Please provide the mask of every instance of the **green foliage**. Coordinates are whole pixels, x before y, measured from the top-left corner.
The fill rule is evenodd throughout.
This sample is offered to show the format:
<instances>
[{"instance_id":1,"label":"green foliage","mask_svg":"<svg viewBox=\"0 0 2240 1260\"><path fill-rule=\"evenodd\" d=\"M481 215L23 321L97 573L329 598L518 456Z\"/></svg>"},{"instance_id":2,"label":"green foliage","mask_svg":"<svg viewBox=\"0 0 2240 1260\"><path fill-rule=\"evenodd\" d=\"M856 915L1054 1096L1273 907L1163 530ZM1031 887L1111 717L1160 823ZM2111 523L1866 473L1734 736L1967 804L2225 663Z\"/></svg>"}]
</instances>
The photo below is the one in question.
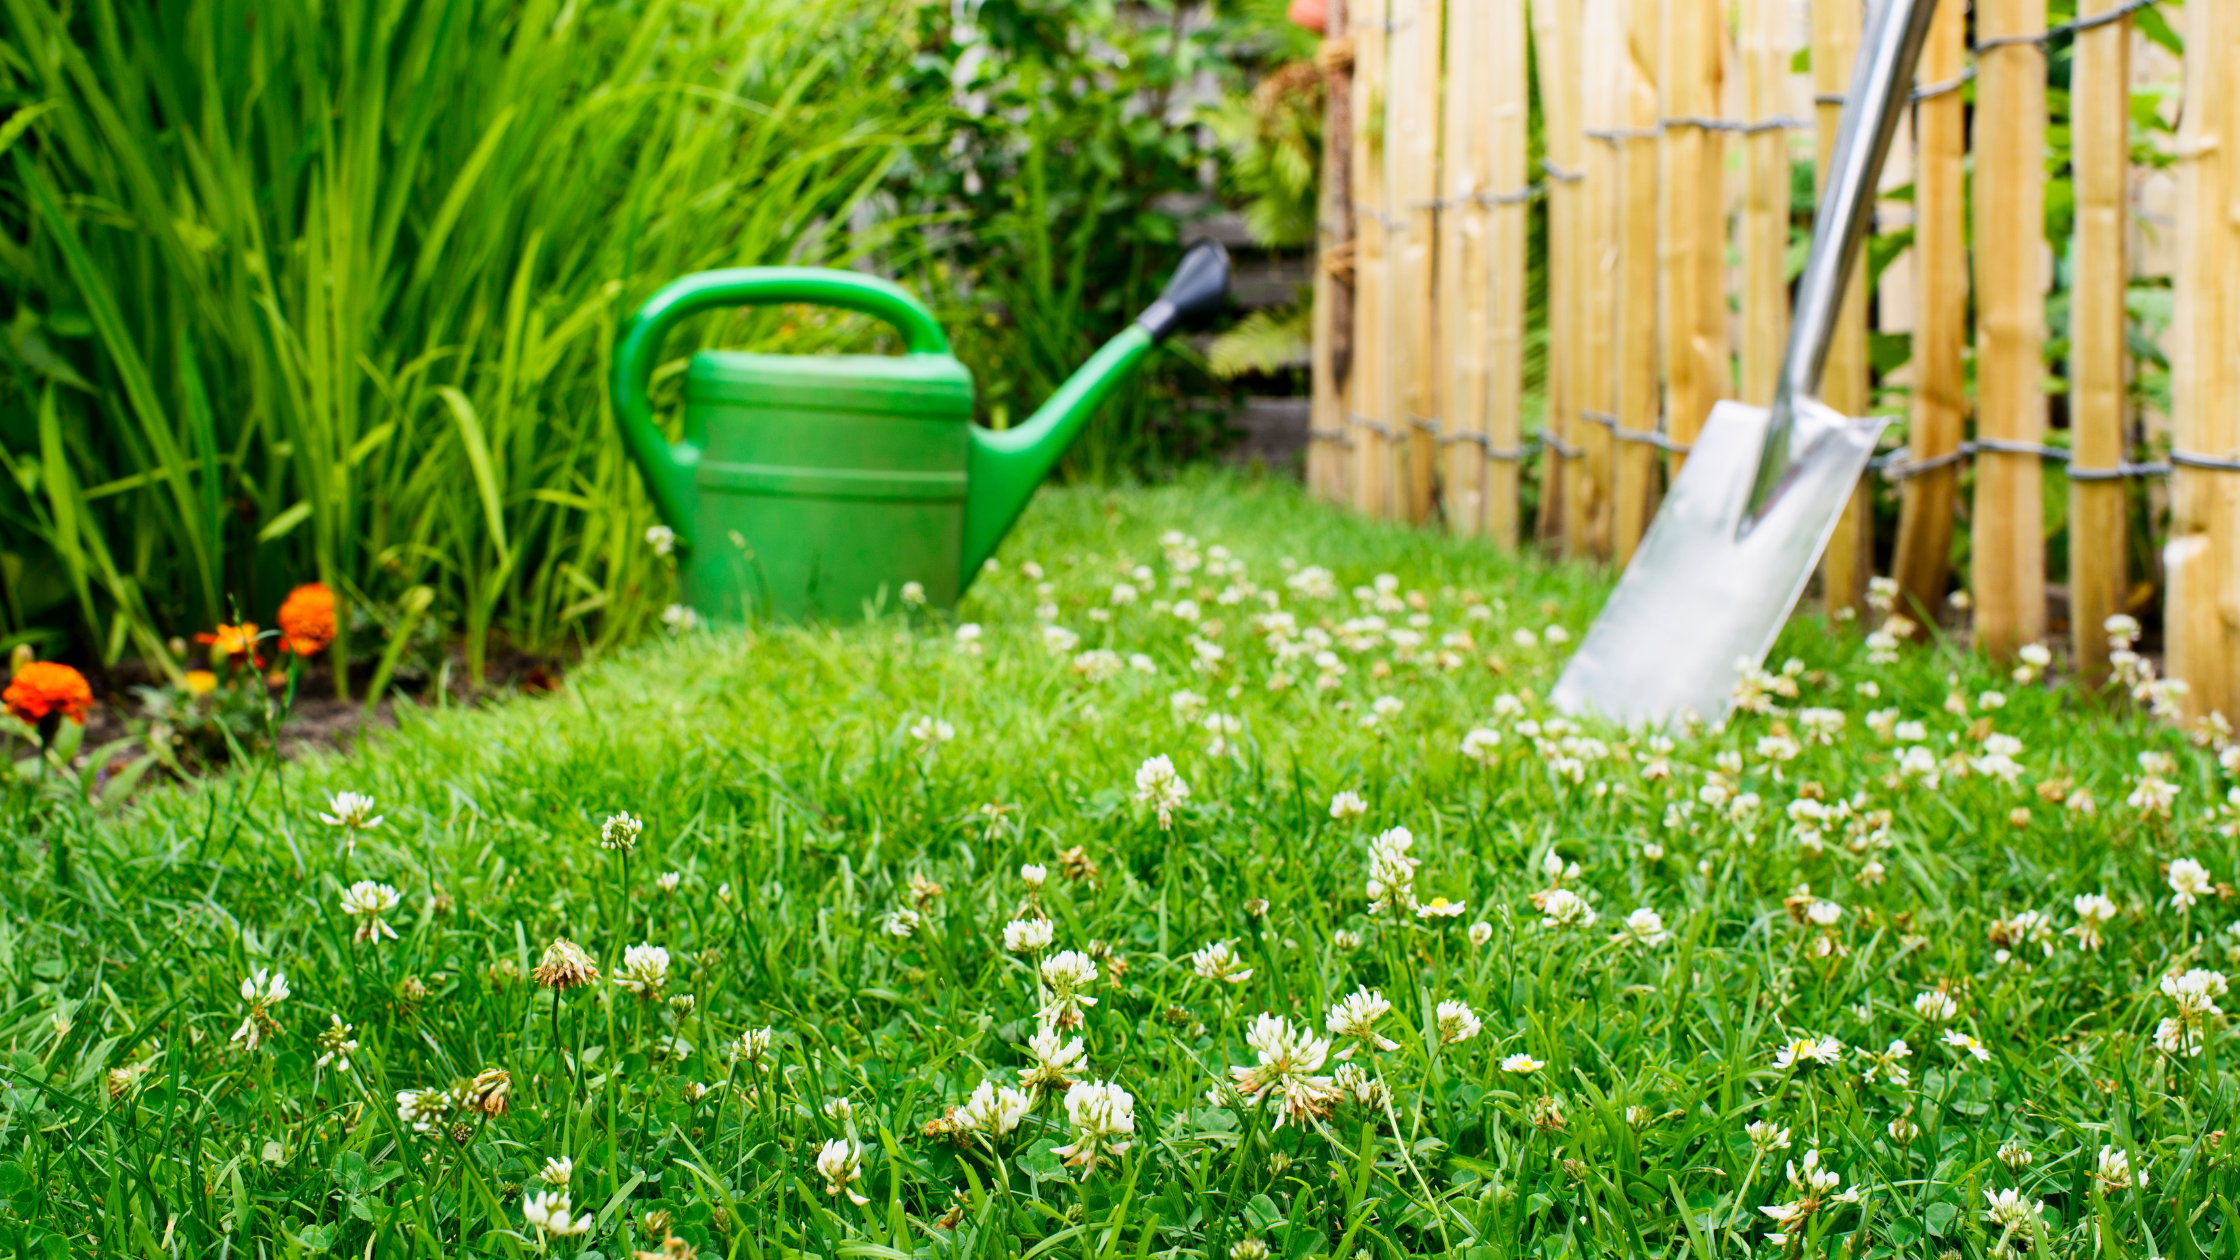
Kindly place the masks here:
<instances>
[{"instance_id":1,"label":"green foliage","mask_svg":"<svg viewBox=\"0 0 2240 1260\"><path fill-rule=\"evenodd\" d=\"M1312 310L1311 302L1254 312L1214 339L1207 353L1208 368L1215 376L1227 379L1251 373L1272 373L1308 352L1310 346Z\"/></svg>"},{"instance_id":2,"label":"green foliage","mask_svg":"<svg viewBox=\"0 0 2240 1260\"><path fill-rule=\"evenodd\" d=\"M440 0L271 6L213 0L151 6L12 0L0 58L0 99L16 108L0 134L0 273L8 366L0 390L0 632L18 639L68 632L78 654L111 663L129 652L175 674L169 634L271 609L288 586L316 576L376 620L398 625L411 592L433 590L432 621L463 637L477 679L495 642L541 653L571 642L610 642L645 626L667 596L641 535L650 518L611 432L603 376L616 323L659 283L708 266L836 259L861 246L830 227L923 131L889 70L899 57L892 13L859 0L621 5L535 0ZM363 664L382 650L356 618L336 650ZM705 331L731 341L770 341L775 317Z\"/></svg>"},{"instance_id":3,"label":"green foliage","mask_svg":"<svg viewBox=\"0 0 2240 1260\"><path fill-rule=\"evenodd\" d=\"M1604 588L1582 570L1527 567L1467 543L1347 517L1284 486L1195 477L1156 492L1047 494L962 609L980 633L938 620L678 637L579 670L564 695L464 712L413 712L363 753L151 794L121 820L12 793L0 864L0 970L11 990L0 1129L0 1244L20 1254L339 1255L630 1255L673 1234L706 1255L1182 1255L1371 1256L1992 1255L2215 1255L2234 1241L2232 1025L2217 1013L2183 1020L2163 978L2237 956L2228 897L2178 879L2228 880L2240 858L2214 750L2072 682L2016 682L1944 641L1877 663L1860 637L1800 618L1744 713L1685 739L1559 724L1541 696ZM1128 1147L1091 1171L1064 1163L1076 1129L1054 1087L1002 1135L959 1133L955 1113L984 1082L1015 1086L1051 994L1033 963L1061 949L1095 960L1077 1076L1121 1086L1136 1102ZM1463 902L1455 918L1367 911L1371 837L1405 826L1415 903ZM1365 986L1389 999L1380 1042L1301 1048L1335 1001ZM1289 1023L1296 1115L1239 1097L1234 1069L1270 1071L1264 1016ZM552 1157L590 1233L545 1240L522 1213ZM529 975L559 935L589 949L601 980L558 997ZM1147 755L1166 755L1191 788L1163 829L1135 777ZM349 832L320 821L335 791L370 792L380 824ZM601 848L601 819L624 809L646 821L631 850ZM1986 1217L1990 1191L2045 1209L2015 1231ZM1005 949L1005 924L1041 915L1054 941ZM817 1159L834 1142L862 1176L830 1187ZM1765 1209L1812 1201L1785 1244ZM662 982L624 952L645 943L667 950ZM2089 949L2078 898L2111 901ZM1298 650L1319 630L1340 672ZM78 855L57 882L45 854Z\"/></svg>"}]
</instances>

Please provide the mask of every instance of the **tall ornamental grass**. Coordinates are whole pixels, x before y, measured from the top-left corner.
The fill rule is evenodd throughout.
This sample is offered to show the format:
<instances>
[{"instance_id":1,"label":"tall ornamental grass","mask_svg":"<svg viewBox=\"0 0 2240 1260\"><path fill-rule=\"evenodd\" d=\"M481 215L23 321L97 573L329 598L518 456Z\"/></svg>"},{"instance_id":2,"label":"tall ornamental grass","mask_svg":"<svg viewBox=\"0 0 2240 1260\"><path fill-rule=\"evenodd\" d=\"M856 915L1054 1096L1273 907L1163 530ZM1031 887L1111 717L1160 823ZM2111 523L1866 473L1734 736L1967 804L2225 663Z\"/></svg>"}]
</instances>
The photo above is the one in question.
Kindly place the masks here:
<instances>
[{"instance_id":1,"label":"tall ornamental grass","mask_svg":"<svg viewBox=\"0 0 2240 1260\"><path fill-rule=\"evenodd\" d=\"M883 0L747 0L719 5L522 0L345 0L319 5L200 0L154 5L6 0L0 42L0 280L7 305L0 407L0 635L112 663L129 654L176 672L172 635L236 617L264 620L289 584L318 577L359 610L337 648L366 659L424 614L461 630L477 678L495 642L533 651L611 639L642 623L666 586L640 536L651 520L615 442L602 386L616 326L655 287L687 271L720 266L843 259L849 236L830 229L923 125L891 80L897 25ZM808 321L775 314L707 334L736 342L800 331Z\"/></svg>"}]
</instances>

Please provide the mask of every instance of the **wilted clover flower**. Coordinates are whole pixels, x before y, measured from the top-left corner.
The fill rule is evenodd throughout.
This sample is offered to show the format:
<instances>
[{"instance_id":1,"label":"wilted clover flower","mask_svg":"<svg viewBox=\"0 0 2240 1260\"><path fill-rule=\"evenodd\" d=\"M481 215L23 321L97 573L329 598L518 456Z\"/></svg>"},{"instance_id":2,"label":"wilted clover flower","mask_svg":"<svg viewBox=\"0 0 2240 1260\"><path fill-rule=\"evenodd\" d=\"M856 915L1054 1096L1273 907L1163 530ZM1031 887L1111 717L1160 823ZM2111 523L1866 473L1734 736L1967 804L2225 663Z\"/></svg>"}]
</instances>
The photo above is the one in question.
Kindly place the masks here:
<instances>
[{"instance_id":1,"label":"wilted clover flower","mask_svg":"<svg viewBox=\"0 0 2240 1260\"><path fill-rule=\"evenodd\" d=\"M634 849L637 839L643 833L644 824L641 820L624 811L609 816L601 826L601 845L604 849L626 853Z\"/></svg>"},{"instance_id":2,"label":"wilted clover flower","mask_svg":"<svg viewBox=\"0 0 2240 1260\"><path fill-rule=\"evenodd\" d=\"M555 938L548 946L532 973L532 980L540 986L553 989L557 993L595 983L599 976L598 966L587 952L567 938Z\"/></svg>"},{"instance_id":3,"label":"wilted clover flower","mask_svg":"<svg viewBox=\"0 0 2240 1260\"><path fill-rule=\"evenodd\" d=\"M1170 828L1173 811L1190 796L1190 786L1178 774L1169 757L1157 755L1144 760L1135 775L1136 801L1152 805L1162 830Z\"/></svg>"}]
</instances>

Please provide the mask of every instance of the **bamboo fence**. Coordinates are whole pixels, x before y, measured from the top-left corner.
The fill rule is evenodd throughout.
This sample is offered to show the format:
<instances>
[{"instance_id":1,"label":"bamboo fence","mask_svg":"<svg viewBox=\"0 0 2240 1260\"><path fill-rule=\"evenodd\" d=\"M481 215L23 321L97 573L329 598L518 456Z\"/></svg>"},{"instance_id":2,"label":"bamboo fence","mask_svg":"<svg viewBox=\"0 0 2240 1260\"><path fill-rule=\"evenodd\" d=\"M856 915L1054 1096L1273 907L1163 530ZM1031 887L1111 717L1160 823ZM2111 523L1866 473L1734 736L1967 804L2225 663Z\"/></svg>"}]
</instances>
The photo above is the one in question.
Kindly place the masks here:
<instances>
[{"instance_id":1,"label":"bamboo fence","mask_svg":"<svg viewBox=\"0 0 2240 1260\"><path fill-rule=\"evenodd\" d=\"M1627 561L1715 402L1771 402L1788 325L1788 285L1811 215L1790 193L1797 163L1820 169L1832 144L1868 0L1350 0L1336 5L1322 60L1329 91L1308 474L1314 493L1368 514L1613 565ZM1943 0L1919 63L1900 189L1911 237L1885 234L1880 305L1871 311L1869 266L1856 266L1826 373L1824 398L1841 411L1903 418L1852 499L1822 562L1817 595L1838 625L1893 611L1911 625L1967 623L1975 646L1999 659L2058 635L2083 675L2107 676L2112 615L2146 620L2190 718L2240 717L2240 164L2240 1L2202 0L2140 16L2155 0L2078 0L2077 18L2049 26L2045 0ZM2067 179L2074 195L2061 284L2067 328L2048 328L2055 250L2047 239L2050 54L2067 50ZM2142 324L2128 299L2161 283L2175 290L2167 327ZM2156 335L2168 366L2166 407L2141 386L2141 349ZM1903 332L1911 351L1878 373L1870 349ZM2144 40L2142 22L2183 37L2184 57ZM2142 223L2140 200L2159 187L2157 222ZM1895 595L1869 596L1876 572L1893 578ZM2146 73L2177 85L2161 106ZM2141 269L2158 250L2162 279Z\"/></svg>"}]
</instances>

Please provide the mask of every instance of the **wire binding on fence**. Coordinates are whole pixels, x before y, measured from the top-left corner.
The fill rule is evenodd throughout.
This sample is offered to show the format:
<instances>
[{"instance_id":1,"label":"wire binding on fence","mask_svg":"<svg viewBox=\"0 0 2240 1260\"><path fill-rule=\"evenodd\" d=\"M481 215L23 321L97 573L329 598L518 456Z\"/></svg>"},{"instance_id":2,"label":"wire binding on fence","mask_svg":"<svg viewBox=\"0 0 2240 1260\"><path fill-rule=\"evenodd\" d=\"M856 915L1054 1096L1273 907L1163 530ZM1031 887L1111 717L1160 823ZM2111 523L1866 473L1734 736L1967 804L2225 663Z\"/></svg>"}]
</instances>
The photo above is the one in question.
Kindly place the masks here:
<instances>
[{"instance_id":1,"label":"wire binding on fence","mask_svg":"<svg viewBox=\"0 0 2240 1260\"><path fill-rule=\"evenodd\" d=\"M2096 482L2171 475L2175 468L2189 468L2206 471L2240 472L2240 459L2214 457L2182 450L2172 450L2167 460L2142 462L2119 461L2114 467L2075 467L2073 452L2066 448L1997 438L1981 438L1960 443L1954 450L1916 460L1904 459L1905 450L1891 451L1870 461L1869 468L1890 482L1901 483L1937 469L1957 464L1982 452L2031 456L2064 465L2064 474L2072 481Z\"/></svg>"},{"instance_id":2,"label":"wire binding on fence","mask_svg":"<svg viewBox=\"0 0 2240 1260\"><path fill-rule=\"evenodd\" d=\"M1559 183L1576 183L1584 180L1585 174L1580 170L1566 170L1542 158L1540 166L1549 179Z\"/></svg>"},{"instance_id":3,"label":"wire binding on fence","mask_svg":"<svg viewBox=\"0 0 2240 1260\"><path fill-rule=\"evenodd\" d=\"M1652 446L1675 454L1686 455L1692 451L1692 443L1683 443L1671 438L1659 429L1640 430L1625 427L1617 416L1610 413L1588 409L1579 409L1576 413L1580 418L1609 430L1618 441Z\"/></svg>"},{"instance_id":4,"label":"wire binding on fence","mask_svg":"<svg viewBox=\"0 0 2240 1260\"><path fill-rule=\"evenodd\" d=\"M1308 432L1309 442L1328 442L1345 449L1352 449L1356 446L1350 434L1343 430L1314 429L1310 428Z\"/></svg>"},{"instance_id":5,"label":"wire binding on fence","mask_svg":"<svg viewBox=\"0 0 2240 1260\"><path fill-rule=\"evenodd\" d=\"M1346 418L1348 423L1357 428L1366 429L1375 433L1389 442L1395 440L1398 435L1394 429L1382 422L1360 414L1348 412Z\"/></svg>"},{"instance_id":6,"label":"wire binding on fence","mask_svg":"<svg viewBox=\"0 0 2240 1260\"><path fill-rule=\"evenodd\" d=\"M1544 447L1564 459L1576 459L1585 454L1581 448L1568 444L1554 434L1544 429L1534 431L1531 437L1532 443Z\"/></svg>"}]
</instances>

